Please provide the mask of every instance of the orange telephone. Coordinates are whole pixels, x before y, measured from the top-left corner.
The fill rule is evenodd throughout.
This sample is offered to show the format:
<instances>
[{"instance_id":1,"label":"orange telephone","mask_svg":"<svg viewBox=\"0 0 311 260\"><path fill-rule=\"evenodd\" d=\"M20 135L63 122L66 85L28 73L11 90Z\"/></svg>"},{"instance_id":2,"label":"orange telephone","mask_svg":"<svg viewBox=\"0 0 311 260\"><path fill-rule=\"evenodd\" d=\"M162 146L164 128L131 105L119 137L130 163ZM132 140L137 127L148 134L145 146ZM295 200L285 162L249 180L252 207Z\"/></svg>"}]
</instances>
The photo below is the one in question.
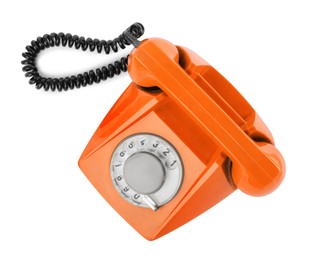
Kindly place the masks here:
<instances>
[{"instance_id":1,"label":"orange telephone","mask_svg":"<svg viewBox=\"0 0 311 260\"><path fill-rule=\"evenodd\" d=\"M80 158L79 165L86 176L98 191L117 212L134 228L148 240L154 240L181 226L213 206L233 192L237 188L249 195L260 196L268 194L277 188L283 180L285 172L285 164L281 154L275 147L272 135L257 113L243 97L228 81L203 59L189 49L175 45L165 40L157 38L144 39L141 43L137 39L143 33L143 27L137 23L132 26L119 37L115 39L122 49L122 44L133 44L135 48L130 54L128 62L128 71L133 81L115 104L99 126ZM86 85L117 74L124 70L125 60L87 74L65 79L45 79L39 76L30 58L46 47L70 44L78 48L94 50L96 45L99 53L102 49L98 40L89 41L69 35L59 34L53 34L40 38L27 49L30 53L26 54L25 70L31 78L30 83L36 84L37 88L65 90ZM116 42L102 43L106 53L110 53L107 44L114 50Z\"/></svg>"},{"instance_id":2,"label":"orange telephone","mask_svg":"<svg viewBox=\"0 0 311 260\"><path fill-rule=\"evenodd\" d=\"M129 59L129 73L133 81L125 91L102 122L84 151L79 161L79 166L98 191L121 216L144 237L150 240L156 239L186 223L219 202L238 188L249 195L258 196L266 195L278 187L284 178L285 164L281 154L275 147L272 135L259 116L241 95L227 80L205 61L193 52L183 47L176 46L165 40L157 38L143 40L131 53Z\"/></svg>"}]
</instances>

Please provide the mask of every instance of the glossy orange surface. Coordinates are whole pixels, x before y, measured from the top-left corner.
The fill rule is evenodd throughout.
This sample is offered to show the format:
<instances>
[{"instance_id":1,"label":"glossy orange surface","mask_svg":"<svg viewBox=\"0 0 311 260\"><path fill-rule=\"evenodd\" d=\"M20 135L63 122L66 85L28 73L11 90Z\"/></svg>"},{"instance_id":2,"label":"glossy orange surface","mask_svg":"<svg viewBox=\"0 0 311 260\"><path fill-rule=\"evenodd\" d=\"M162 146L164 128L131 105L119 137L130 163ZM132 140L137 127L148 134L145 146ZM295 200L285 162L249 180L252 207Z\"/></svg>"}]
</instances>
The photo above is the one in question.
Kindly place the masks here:
<instances>
[{"instance_id":1,"label":"glossy orange surface","mask_svg":"<svg viewBox=\"0 0 311 260\"><path fill-rule=\"evenodd\" d=\"M257 196L264 195L274 190L282 181L285 171L285 165L281 155L274 146L272 135L255 111L229 82L204 60L188 49L176 46L162 39L149 39L142 42L140 46L131 53L129 63L129 72L133 81L115 104L98 128L80 158L79 166L94 186L113 208L134 228L147 239L152 240L160 237L184 224L213 206L233 192L237 187L246 193ZM166 139L178 150L184 164L184 178L180 190L172 200L155 211L130 204L120 196L114 188L110 176L110 159L115 148L125 137L139 133L150 133L158 135ZM153 93L142 89L136 85L147 87L158 86L162 91ZM230 159L232 163L232 171L229 166Z\"/></svg>"}]
</instances>

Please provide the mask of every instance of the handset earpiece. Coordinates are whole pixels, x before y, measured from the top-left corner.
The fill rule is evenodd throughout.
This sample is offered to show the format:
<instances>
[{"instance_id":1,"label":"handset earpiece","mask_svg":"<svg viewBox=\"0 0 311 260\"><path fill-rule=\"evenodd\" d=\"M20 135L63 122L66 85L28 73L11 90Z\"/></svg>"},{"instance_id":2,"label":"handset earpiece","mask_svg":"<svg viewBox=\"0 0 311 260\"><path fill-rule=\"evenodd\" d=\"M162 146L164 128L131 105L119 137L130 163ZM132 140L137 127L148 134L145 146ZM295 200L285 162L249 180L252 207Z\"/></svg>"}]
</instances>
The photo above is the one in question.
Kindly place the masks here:
<instances>
[{"instance_id":1,"label":"handset earpiece","mask_svg":"<svg viewBox=\"0 0 311 260\"><path fill-rule=\"evenodd\" d=\"M204 91L200 85L195 82L179 64L179 52L176 46L165 40L156 38L151 38L144 41L135 49L132 52L129 59L129 73L134 82L139 86L148 87L157 86L163 91L197 124L198 124L208 137L212 138L232 161L232 178L236 186L242 191L250 195L257 196L262 196L268 194L277 188L283 180L285 172L285 164L281 154L272 144L261 142L257 143L248 136L208 94Z\"/></svg>"},{"instance_id":2,"label":"handset earpiece","mask_svg":"<svg viewBox=\"0 0 311 260\"><path fill-rule=\"evenodd\" d=\"M246 168L238 164L233 163L231 167L231 171L232 179L237 188L249 195L256 196L261 196L266 195L272 192L280 185L284 178L285 172L285 163L283 158L281 154L275 146L269 143L263 142L257 142L256 144L265 156L269 158L270 162L274 164L275 168L271 170L265 169L265 173L257 172L254 168L254 171L247 171ZM267 166L259 163L259 167L266 168Z\"/></svg>"}]
</instances>

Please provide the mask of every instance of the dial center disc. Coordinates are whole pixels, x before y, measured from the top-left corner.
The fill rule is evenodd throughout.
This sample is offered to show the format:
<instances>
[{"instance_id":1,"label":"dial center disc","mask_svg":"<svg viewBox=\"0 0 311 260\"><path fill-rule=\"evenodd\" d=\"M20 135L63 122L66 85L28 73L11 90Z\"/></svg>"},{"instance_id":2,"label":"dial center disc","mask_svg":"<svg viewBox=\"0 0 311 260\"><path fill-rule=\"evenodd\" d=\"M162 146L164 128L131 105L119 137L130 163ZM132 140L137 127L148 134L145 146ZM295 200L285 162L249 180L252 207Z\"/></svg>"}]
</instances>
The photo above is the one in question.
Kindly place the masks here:
<instances>
[{"instance_id":1,"label":"dial center disc","mask_svg":"<svg viewBox=\"0 0 311 260\"><path fill-rule=\"evenodd\" d=\"M124 177L127 183L132 189L141 194L145 194L146 195L154 193L159 190L162 186L164 182L165 178L165 170L161 162L157 157L150 153L146 152L141 152L134 154L127 159L124 165Z\"/></svg>"}]
</instances>

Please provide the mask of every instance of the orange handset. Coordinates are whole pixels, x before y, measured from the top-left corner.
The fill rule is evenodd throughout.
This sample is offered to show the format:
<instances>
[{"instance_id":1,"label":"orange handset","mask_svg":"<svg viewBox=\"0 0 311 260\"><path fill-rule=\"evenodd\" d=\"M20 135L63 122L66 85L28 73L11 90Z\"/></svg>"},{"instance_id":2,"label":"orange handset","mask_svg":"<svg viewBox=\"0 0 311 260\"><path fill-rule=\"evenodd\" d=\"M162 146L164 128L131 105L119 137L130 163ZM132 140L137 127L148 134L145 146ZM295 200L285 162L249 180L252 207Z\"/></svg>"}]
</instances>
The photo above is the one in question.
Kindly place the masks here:
<instances>
[{"instance_id":1,"label":"orange handset","mask_svg":"<svg viewBox=\"0 0 311 260\"><path fill-rule=\"evenodd\" d=\"M276 189L283 180L285 172L285 164L281 154L275 147L272 135L257 113L231 84L209 64L196 54L188 49L174 45L165 40L157 38L143 40L131 53L129 59L129 73L133 81L119 99L99 126L83 153L79 161L79 166L94 186L113 208L134 228L148 240L154 240L181 226L216 204L238 188L249 195L258 196L266 195Z\"/></svg>"}]
</instances>

